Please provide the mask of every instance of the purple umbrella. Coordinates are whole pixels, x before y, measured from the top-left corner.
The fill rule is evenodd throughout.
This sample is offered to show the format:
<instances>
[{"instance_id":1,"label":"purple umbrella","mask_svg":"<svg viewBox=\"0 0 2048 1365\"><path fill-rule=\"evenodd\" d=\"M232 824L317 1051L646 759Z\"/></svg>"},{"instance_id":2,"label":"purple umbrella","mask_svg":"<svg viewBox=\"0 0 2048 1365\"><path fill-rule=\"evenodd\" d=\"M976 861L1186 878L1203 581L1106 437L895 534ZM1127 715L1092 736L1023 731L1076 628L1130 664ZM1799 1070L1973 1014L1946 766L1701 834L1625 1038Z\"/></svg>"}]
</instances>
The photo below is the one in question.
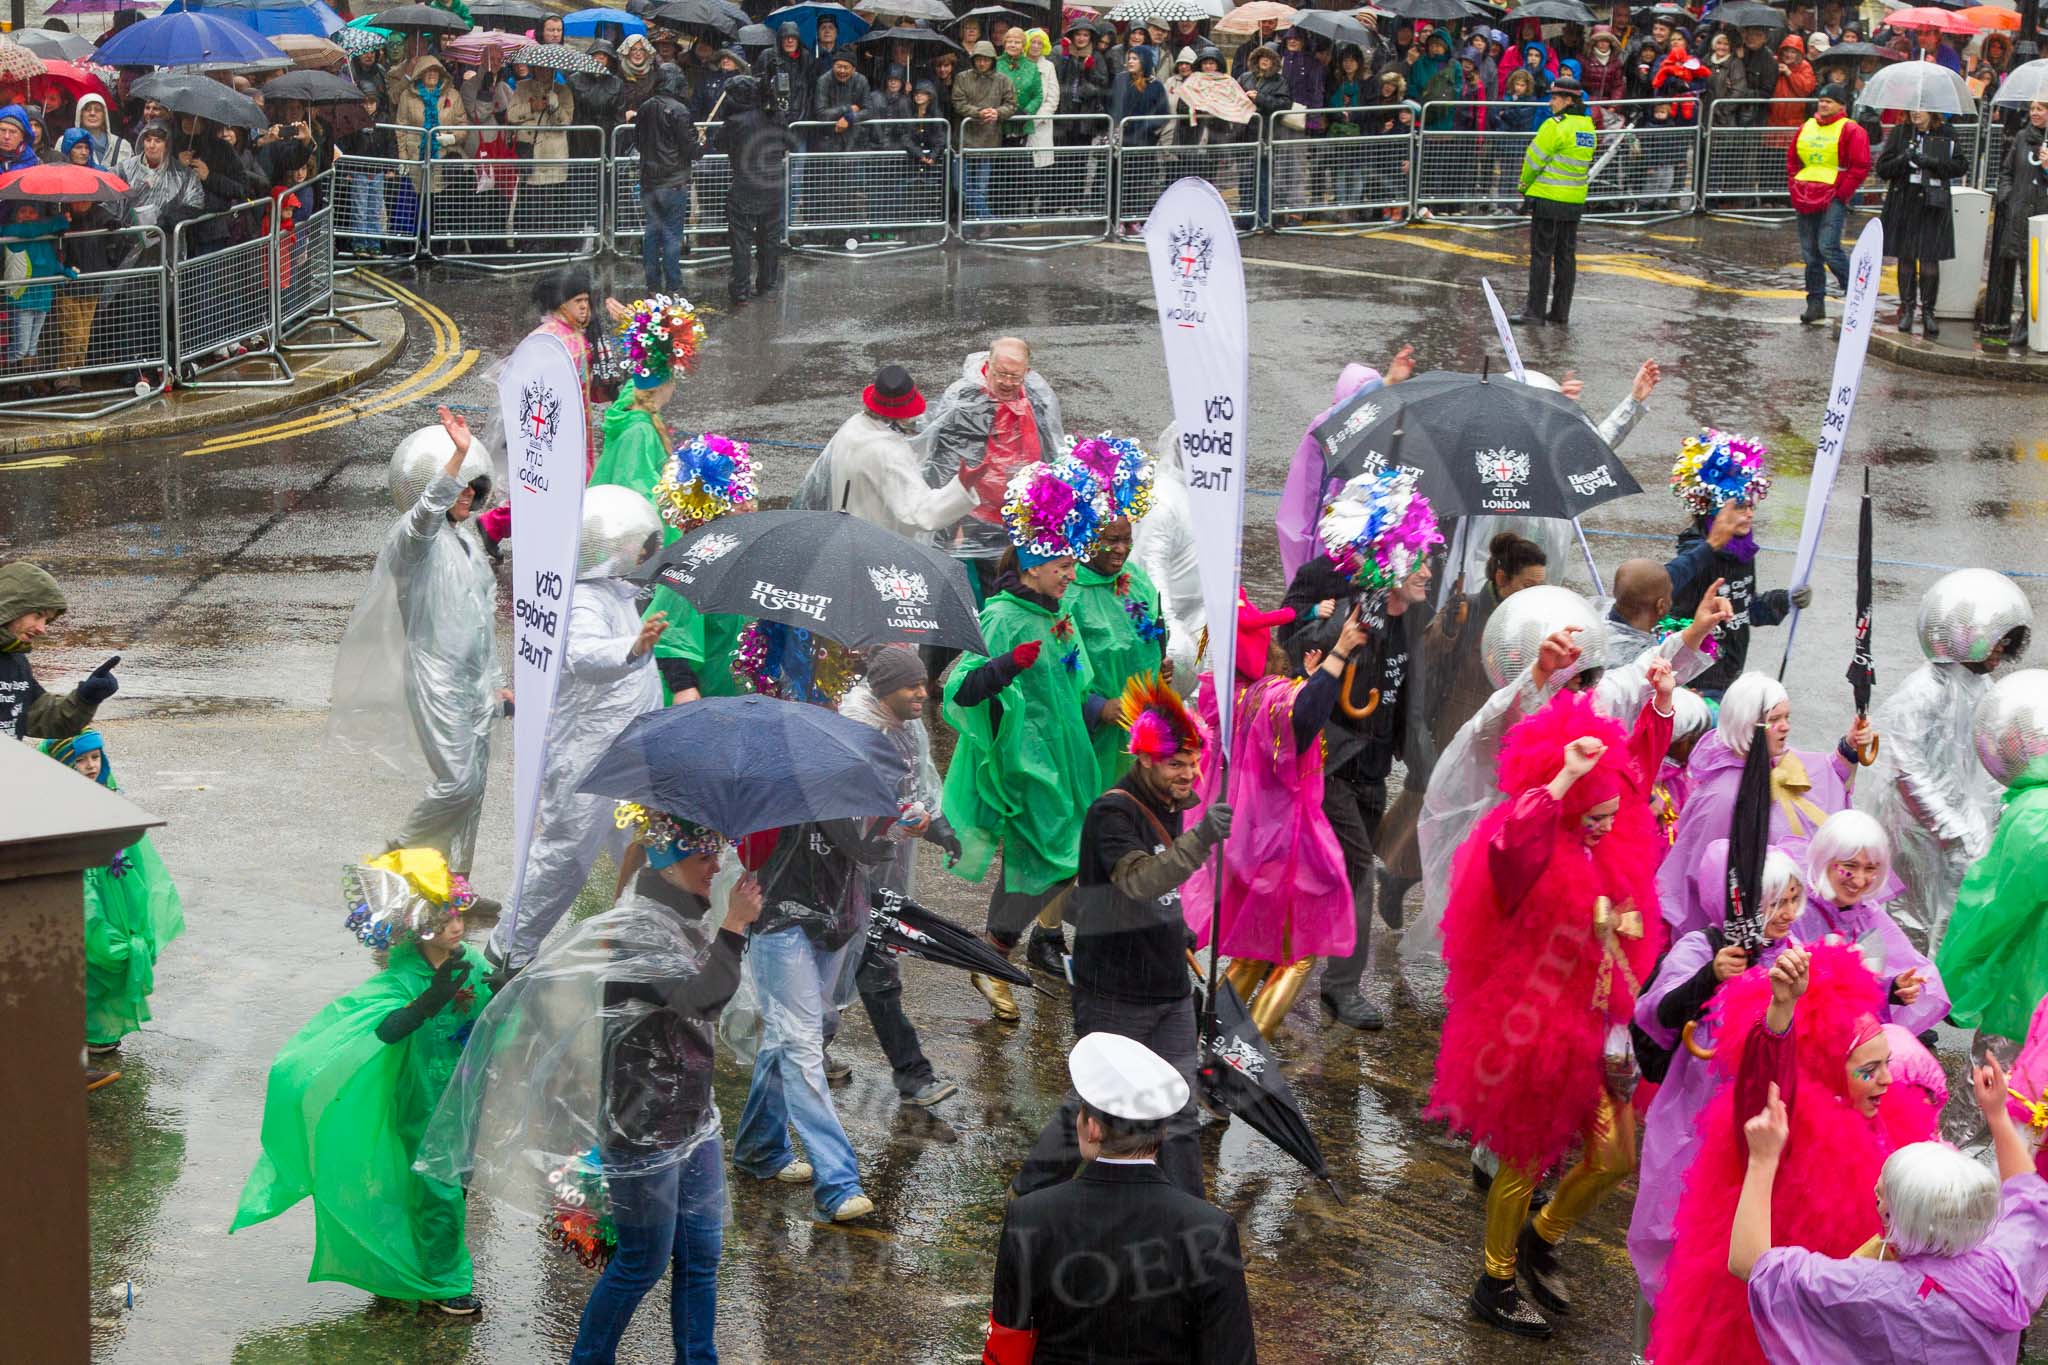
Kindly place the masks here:
<instances>
[{"instance_id":1,"label":"purple umbrella","mask_svg":"<svg viewBox=\"0 0 2048 1365\"><path fill-rule=\"evenodd\" d=\"M125 11L142 11L156 8L156 0L56 0L45 12L51 15L103 14Z\"/></svg>"}]
</instances>

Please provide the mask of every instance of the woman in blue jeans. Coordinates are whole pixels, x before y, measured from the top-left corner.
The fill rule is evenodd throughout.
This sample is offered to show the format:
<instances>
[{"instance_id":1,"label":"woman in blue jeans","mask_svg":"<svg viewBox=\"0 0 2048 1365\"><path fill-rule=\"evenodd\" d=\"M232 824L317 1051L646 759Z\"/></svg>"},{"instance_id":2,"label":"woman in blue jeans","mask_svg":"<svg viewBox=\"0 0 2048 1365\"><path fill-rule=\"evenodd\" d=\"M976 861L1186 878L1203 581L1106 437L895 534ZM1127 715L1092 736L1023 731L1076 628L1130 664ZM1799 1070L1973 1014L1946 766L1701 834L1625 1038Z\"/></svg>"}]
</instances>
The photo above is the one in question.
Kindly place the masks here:
<instances>
[{"instance_id":1,"label":"woman in blue jeans","mask_svg":"<svg viewBox=\"0 0 2048 1365\"><path fill-rule=\"evenodd\" d=\"M626 931L616 938L622 969L608 975L604 987L606 1050L602 1148L616 1248L585 1306L571 1358L572 1365L612 1365L621 1336L641 1301L671 1266L670 1310L676 1365L716 1365L715 1328L717 1274L726 1204L718 1115L711 1093L716 1017L737 988L746 932L761 910L760 887L749 877L735 885L716 936L708 932L709 893L721 846L716 836L688 824L662 822L675 837L648 845L647 863L611 915L637 910L673 917L661 927L681 932L676 948L640 951L647 936ZM530 970L547 970L545 954Z\"/></svg>"}]
</instances>

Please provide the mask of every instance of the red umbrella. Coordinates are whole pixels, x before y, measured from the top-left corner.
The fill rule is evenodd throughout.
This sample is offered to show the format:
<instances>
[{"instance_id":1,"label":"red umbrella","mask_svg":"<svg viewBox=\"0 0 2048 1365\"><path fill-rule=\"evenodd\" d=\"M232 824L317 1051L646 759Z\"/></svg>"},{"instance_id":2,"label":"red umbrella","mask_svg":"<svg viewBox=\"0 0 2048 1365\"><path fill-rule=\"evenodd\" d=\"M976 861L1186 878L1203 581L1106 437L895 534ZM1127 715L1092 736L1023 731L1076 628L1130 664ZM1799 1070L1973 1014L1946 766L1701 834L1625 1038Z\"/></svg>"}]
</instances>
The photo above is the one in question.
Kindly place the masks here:
<instances>
[{"instance_id":1,"label":"red umbrella","mask_svg":"<svg viewBox=\"0 0 2048 1365\"><path fill-rule=\"evenodd\" d=\"M122 203L130 188L125 181L107 172L68 163L45 163L0 176L0 201L58 204L79 201Z\"/></svg>"},{"instance_id":2,"label":"red umbrella","mask_svg":"<svg viewBox=\"0 0 2048 1365\"><path fill-rule=\"evenodd\" d=\"M1979 27L1949 11L1932 6L1893 10L1882 19L1882 26L1898 30L1915 30L1932 29L1944 33L1972 35L1980 31Z\"/></svg>"},{"instance_id":3,"label":"red umbrella","mask_svg":"<svg viewBox=\"0 0 2048 1365\"><path fill-rule=\"evenodd\" d=\"M94 73L70 61L45 58L43 75L32 78L30 82L30 94L39 97L44 91L43 82L53 83L64 90L75 100L88 93L97 94L113 104L112 94L106 84Z\"/></svg>"}]
</instances>

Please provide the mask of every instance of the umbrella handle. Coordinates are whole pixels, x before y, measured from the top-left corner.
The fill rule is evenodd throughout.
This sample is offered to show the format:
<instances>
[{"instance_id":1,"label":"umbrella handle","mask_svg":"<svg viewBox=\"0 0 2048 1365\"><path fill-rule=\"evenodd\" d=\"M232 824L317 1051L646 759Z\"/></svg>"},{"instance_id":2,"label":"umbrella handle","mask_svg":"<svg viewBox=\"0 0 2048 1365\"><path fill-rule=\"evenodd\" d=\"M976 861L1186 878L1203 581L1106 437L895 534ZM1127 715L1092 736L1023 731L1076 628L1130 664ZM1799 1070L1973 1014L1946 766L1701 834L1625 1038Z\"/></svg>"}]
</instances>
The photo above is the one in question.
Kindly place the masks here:
<instances>
[{"instance_id":1,"label":"umbrella handle","mask_svg":"<svg viewBox=\"0 0 2048 1365\"><path fill-rule=\"evenodd\" d=\"M1685 1023L1681 1037L1683 1046L1696 1059L1704 1061L1711 1060L1715 1054L1716 1049L1702 1047L1693 1040L1697 1024L1695 1020Z\"/></svg>"},{"instance_id":2,"label":"umbrella handle","mask_svg":"<svg viewBox=\"0 0 2048 1365\"><path fill-rule=\"evenodd\" d=\"M1859 747L1857 753L1857 758L1860 765L1866 767L1871 766L1878 756L1881 736L1873 736L1867 744Z\"/></svg>"},{"instance_id":3,"label":"umbrella handle","mask_svg":"<svg viewBox=\"0 0 2048 1365\"><path fill-rule=\"evenodd\" d=\"M1340 696L1337 704L1346 717L1356 720L1362 720L1370 716L1377 710L1380 700L1380 691L1377 687L1370 690L1367 701L1361 706L1351 701L1353 682L1359 662L1354 658L1346 664L1340 683Z\"/></svg>"}]
</instances>

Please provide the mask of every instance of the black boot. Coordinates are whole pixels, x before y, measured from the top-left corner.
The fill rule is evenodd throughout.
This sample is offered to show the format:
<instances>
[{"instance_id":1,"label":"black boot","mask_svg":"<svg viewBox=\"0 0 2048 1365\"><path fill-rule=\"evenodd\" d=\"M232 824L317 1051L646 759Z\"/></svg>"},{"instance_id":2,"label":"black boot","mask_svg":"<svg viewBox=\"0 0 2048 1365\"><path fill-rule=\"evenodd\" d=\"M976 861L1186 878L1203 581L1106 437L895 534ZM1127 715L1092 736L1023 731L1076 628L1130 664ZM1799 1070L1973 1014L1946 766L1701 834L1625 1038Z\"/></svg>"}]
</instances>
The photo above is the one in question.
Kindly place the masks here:
<instances>
[{"instance_id":1,"label":"black boot","mask_svg":"<svg viewBox=\"0 0 2048 1365\"><path fill-rule=\"evenodd\" d=\"M1927 339L1932 340L1938 338L1939 330L1935 312L1935 298L1939 285L1938 269L1932 263L1923 263L1920 270L1919 291L1921 304L1922 334Z\"/></svg>"},{"instance_id":2,"label":"black boot","mask_svg":"<svg viewBox=\"0 0 2048 1365\"><path fill-rule=\"evenodd\" d=\"M1509 1333L1534 1338L1549 1338L1553 1332L1551 1324L1519 1295L1514 1279L1499 1279L1482 1274L1469 1300L1474 1316L1483 1323Z\"/></svg>"},{"instance_id":3,"label":"black boot","mask_svg":"<svg viewBox=\"0 0 2048 1365\"><path fill-rule=\"evenodd\" d=\"M1328 1009L1336 1021L1355 1029L1366 1031L1377 1031L1384 1028L1385 1020L1380 1010L1365 997L1359 989L1353 988L1340 993L1325 989L1319 996L1321 1004Z\"/></svg>"},{"instance_id":4,"label":"black boot","mask_svg":"<svg viewBox=\"0 0 2048 1365\"><path fill-rule=\"evenodd\" d=\"M1390 929L1399 930L1403 927L1405 917L1403 903L1407 891L1415 884L1413 880L1396 876L1382 867L1378 872L1375 902L1377 912L1380 918Z\"/></svg>"},{"instance_id":5,"label":"black boot","mask_svg":"<svg viewBox=\"0 0 2048 1365\"><path fill-rule=\"evenodd\" d=\"M1059 931L1034 927L1029 935L1026 950L1026 961L1030 967L1065 981L1065 939Z\"/></svg>"},{"instance_id":6,"label":"black boot","mask_svg":"<svg viewBox=\"0 0 2048 1365\"><path fill-rule=\"evenodd\" d=\"M1824 322L1826 317L1823 299L1809 298L1806 307L1799 320L1803 324L1809 325Z\"/></svg>"},{"instance_id":7,"label":"black boot","mask_svg":"<svg viewBox=\"0 0 2048 1365\"><path fill-rule=\"evenodd\" d=\"M1915 310L1913 301L1910 296L1903 299L1900 307L1893 321L1895 328L1902 334L1910 334L1913 328Z\"/></svg>"},{"instance_id":8,"label":"black boot","mask_svg":"<svg viewBox=\"0 0 2048 1365\"><path fill-rule=\"evenodd\" d=\"M1543 1311L1554 1316L1569 1316L1572 1311L1570 1296L1558 1260L1556 1247L1541 1236L1530 1222L1521 1232L1517 1246L1517 1268L1520 1279L1530 1296Z\"/></svg>"}]
</instances>

